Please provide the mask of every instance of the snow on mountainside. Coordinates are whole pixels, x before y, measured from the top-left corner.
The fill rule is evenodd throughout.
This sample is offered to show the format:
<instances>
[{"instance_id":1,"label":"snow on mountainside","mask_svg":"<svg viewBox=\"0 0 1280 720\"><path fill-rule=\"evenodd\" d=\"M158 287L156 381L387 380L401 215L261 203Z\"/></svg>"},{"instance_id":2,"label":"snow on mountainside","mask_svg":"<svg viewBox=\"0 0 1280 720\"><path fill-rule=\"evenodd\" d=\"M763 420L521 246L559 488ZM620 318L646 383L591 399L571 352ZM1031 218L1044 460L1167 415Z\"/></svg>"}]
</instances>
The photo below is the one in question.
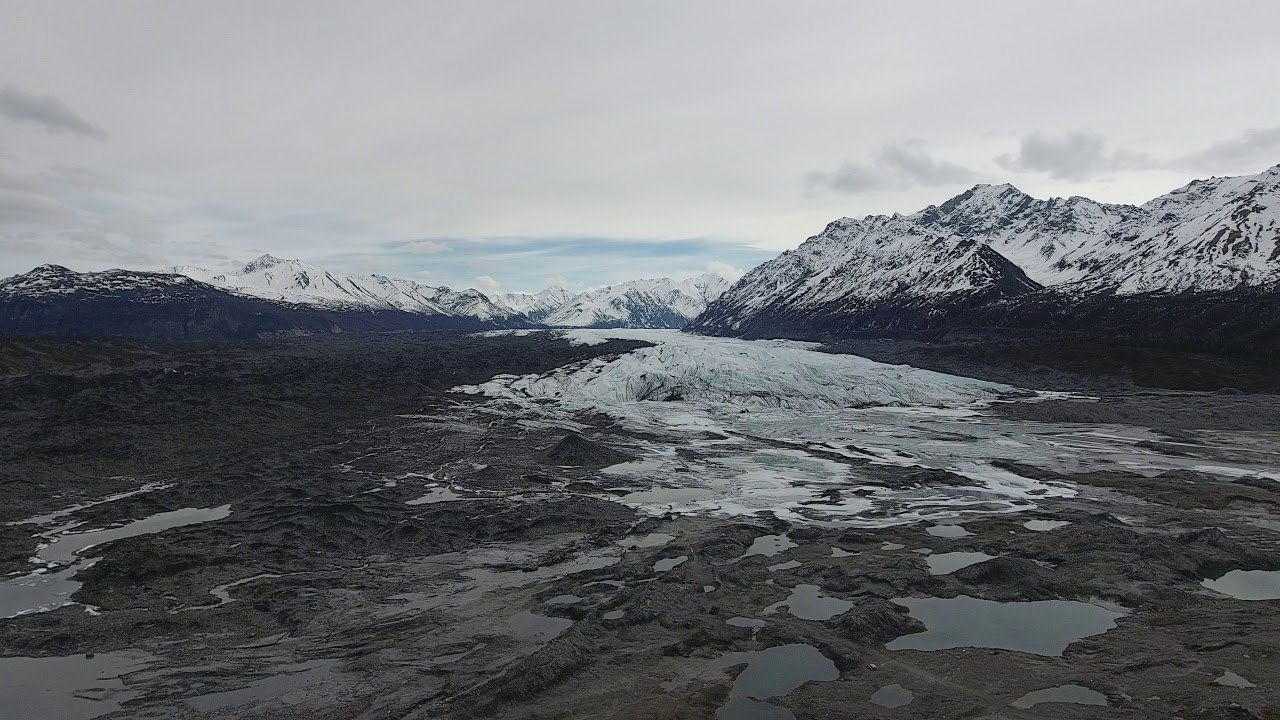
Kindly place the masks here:
<instances>
[{"instance_id":1,"label":"snow on mountainside","mask_svg":"<svg viewBox=\"0 0 1280 720\"><path fill-rule=\"evenodd\" d=\"M480 320L503 320L519 314L492 301L481 292L470 289L456 291L446 287L433 287L406 280L377 275L362 276L329 271L297 260L285 260L265 255L245 265L239 272L220 274L189 266L174 268L176 272L239 294L290 303L335 309L396 310L417 314L476 318Z\"/></svg>"},{"instance_id":2,"label":"snow on mountainside","mask_svg":"<svg viewBox=\"0 0 1280 720\"><path fill-rule=\"evenodd\" d=\"M1223 290L1243 285L1254 286L1280 281L1280 164L1258 175L1200 180L1141 205L1149 221L1124 223L1116 227L1113 234L1128 246L1101 263L1097 272L1119 282L1119 292L1130 293L1154 291Z\"/></svg>"},{"instance_id":3,"label":"snow on mountainside","mask_svg":"<svg viewBox=\"0 0 1280 720\"><path fill-rule=\"evenodd\" d=\"M1104 204L1080 197L1037 200L1009 185L979 185L945 202L910 215L872 216L834 221L821 233L746 274L693 324L695 330L731 332L766 314L777 324L785 317L839 316L878 306L954 306L959 295L968 303L1012 298L1045 287L1075 298L1113 292L1122 295L1156 292L1215 291L1280 282L1280 165L1257 175L1201 180L1140 206Z\"/></svg>"},{"instance_id":4,"label":"snow on mountainside","mask_svg":"<svg viewBox=\"0 0 1280 720\"><path fill-rule=\"evenodd\" d=\"M362 276L330 271L298 260L284 260L266 254L233 273L216 273L189 266L174 268L176 272L241 295L330 309L397 310L416 314L474 318L485 321L528 321L567 326L683 327L729 286L727 280L709 273L678 282L667 279L634 281L579 294L554 286L536 294L510 293L490 297L474 289L455 290L377 275Z\"/></svg>"},{"instance_id":5,"label":"snow on mountainside","mask_svg":"<svg viewBox=\"0 0 1280 720\"><path fill-rule=\"evenodd\" d=\"M59 265L45 264L25 273L0 280L0 296L39 298L43 297L54 298L76 295L121 296L128 295L138 302L158 303L172 297L189 295L193 292L214 289L191 278L180 275L122 270L117 269L90 273L78 273Z\"/></svg>"},{"instance_id":6,"label":"snow on mountainside","mask_svg":"<svg viewBox=\"0 0 1280 720\"><path fill-rule=\"evenodd\" d=\"M420 330L476 331L529 326L523 316L494 320L480 319L474 315L411 312L385 306L363 306L351 303L311 305L233 291L180 274L113 270L78 273L61 266L46 265L0 281L0 335L94 338L109 337L175 341L245 339L270 336ZM467 295L461 292L454 306L464 313L476 309L467 304ZM488 300L476 293L486 305Z\"/></svg>"},{"instance_id":7,"label":"snow on mountainside","mask_svg":"<svg viewBox=\"0 0 1280 720\"><path fill-rule=\"evenodd\" d=\"M1139 206L1102 204L1083 197L1035 199L1008 185L976 187L938 206L930 206L907 219L936 231L986 242L1025 271L1034 281L1050 286L1073 284L1084 291L1105 289L1127 294L1153 291L1218 290L1277 281L1280 275L1280 165L1257 175L1200 180Z\"/></svg>"},{"instance_id":8,"label":"snow on mountainside","mask_svg":"<svg viewBox=\"0 0 1280 720\"><path fill-rule=\"evenodd\" d=\"M903 219L906 223L943 236L972 239L989 245L1043 286L1085 279L1091 274L1088 259L1079 256L1080 249L1106 247L1110 239L1109 230L1117 224L1142 216L1142 211L1134 206L1102 204L1083 197L1036 199L1007 184L1001 185L978 185L938 206L931 206Z\"/></svg>"},{"instance_id":9,"label":"snow on mountainside","mask_svg":"<svg viewBox=\"0 0 1280 720\"><path fill-rule=\"evenodd\" d=\"M721 295L728 287L728 281L717 275L709 273L682 280L673 280L666 278L630 281L579 294L540 321L548 325L563 327L608 327L681 328L704 310L710 302Z\"/></svg>"},{"instance_id":10,"label":"snow on mountainside","mask_svg":"<svg viewBox=\"0 0 1280 720\"><path fill-rule=\"evenodd\" d=\"M534 322L541 322L548 316L573 300L577 295L559 286L551 286L536 294L524 293L505 293L494 296L493 300L514 312L522 314Z\"/></svg>"}]
</instances>

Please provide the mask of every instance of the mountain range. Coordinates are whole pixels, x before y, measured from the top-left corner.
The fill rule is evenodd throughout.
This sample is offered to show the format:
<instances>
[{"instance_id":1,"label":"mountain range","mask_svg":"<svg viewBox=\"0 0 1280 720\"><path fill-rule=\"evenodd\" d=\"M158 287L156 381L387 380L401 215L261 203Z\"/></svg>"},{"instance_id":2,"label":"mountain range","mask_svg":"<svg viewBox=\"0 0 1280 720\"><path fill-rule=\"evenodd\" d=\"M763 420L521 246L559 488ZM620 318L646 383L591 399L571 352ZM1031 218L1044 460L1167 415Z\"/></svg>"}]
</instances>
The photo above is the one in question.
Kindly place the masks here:
<instances>
[{"instance_id":1,"label":"mountain range","mask_svg":"<svg viewBox=\"0 0 1280 720\"><path fill-rule=\"evenodd\" d=\"M539 327L613 327L680 328L705 334L826 340L858 335L955 336L1091 334L1112 341L1158 344L1198 350L1280 354L1280 165L1255 175L1198 180L1141 205L1106 204L1082 197L1036 199L1009 185L978 185L950 199L914 213L838 219L797 247L755 268L733 284L716 275L629 281L581 293L554 286L535 294L512 293L489 295L473 289L456 290L378 275L353 275L265 255L227 274L184 266L163 274L117 270L85 274L50 265L0 281L0 334L84 335L210 339L298 333L439 329L470 330Z\"/></svg>"},{"instance_id":2,"label":"mountain range","mask_svg":"<svg viewBox=\"0 0 1280 720\"><path fill-rule=\"evenodd\" d=\"M635 280L578 293L554 286L536 294L510 293L488 296L475 289L455 290L379 275L356 275L327 270L298 260L286 260L264 254L234 273L216 273L190 266L175 267L172 271L242 295L301 305L342 310L397 310L417 314L472 318L485 322L523 322L558 327L607 327L682 328L730 285L724 278L708 273L677 281L667 278Z\"/></svg>"},{"instance_id":3,"label":"mountain range","mask_svg":"<svg viewBox=\"0 0 1280 720\"><path fill-rule=\"evenodd\" d=\"M859 334L947 332L976 328L1052 332L1099 331L1132 339L1157 335L1215 346L1230 327L1248 345L1276 343L1275 315L1248 318L1230 308L1247 306L1255 313L1276 303L1280 271L1280 165L1255 175L1198 180L1139 206L1104 204L1083 197L1036 199L1009 185L979 185L942 203L908 215L876 215L835 220L817 235L749 272L707 308L687 329L707 334L822 339Z\"/></svg>"},{"instance_id":4,"label":"mountain range","mask_svg":"<svg viewBox=\"0 0 1280 720\"><path fill-rule=\"evenodd\" d=\"M115 270L79 274L61 266L49 265L0 281L0 334L93 337L137 337L157 339L232 339L284 334L410 330L484 330L547 326L682 328L730 284L721 277L708 274L681 280L660 279L632 281L577 294L554 286L536 295L508 294L490 297L475 289L454 290L381 275L357 275L327 270L304 262L263 255L234 272L220 273L186 265L161 273Z\"/></svg>"},{"instance_id":5,"label":"mountain range","mask_svg":"<svg viewBox=\"0 0 1280 720\"><path fill-rule=\"evenodd\" d=\"M113 270L91 273L78 273L57 265L43 265L23 274L0 280L0 335L93 338L124 338L170 340L234 340L271 336L355 332L417 330L478 330L529 326L524 320L481 320L468 316L414 313L392 308L362 309L311 306L271 300L235 293L180 274Z\"/></svg>"}]
</instances>

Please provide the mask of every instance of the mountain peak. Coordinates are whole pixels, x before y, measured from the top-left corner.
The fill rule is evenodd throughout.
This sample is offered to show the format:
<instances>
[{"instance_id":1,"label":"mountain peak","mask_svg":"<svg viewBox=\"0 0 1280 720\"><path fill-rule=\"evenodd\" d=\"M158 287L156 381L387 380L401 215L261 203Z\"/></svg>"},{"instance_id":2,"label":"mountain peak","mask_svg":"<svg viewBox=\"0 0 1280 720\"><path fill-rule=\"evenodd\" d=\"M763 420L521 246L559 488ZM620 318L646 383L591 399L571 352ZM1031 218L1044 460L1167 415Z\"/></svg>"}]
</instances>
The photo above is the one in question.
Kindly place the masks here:
<instances>
[{"instance_id":1,"label":"mountain peak","mask_svg":"<svg viewBox=\"0 0 1280 720\"><path fill-rule=\"evenodd\" d=\"M43 264L29 271L26 275L45 276L70 276L78 274L64 266L53 264Z\"/></svg>"},{"instance_id":2,"label":"mountain peak","mask_svg":"<svg viewBox=\"0 0 1280 720\"><path fill-rule=\"evenodd\" d=\"M1033 198L1008 182L1000 184L978 184L966 191L944 202L940 207L945 210L965 205L1000 203L1008 205L1013 204L1020 204Z\"/></svg>"},{"instance_id":3,"label":"mountain peak","mask_svg":"<svg viewBox=\"0 0 1280 720\"><path fill-rule=\"evenodd\" d=\"M242 272L246 274L252 273L263 269L267 269L286 262L290 262L269 254L264 254L244 265Z\"/></svg>"},{"instance_id":4,"label":"mountain peak","mask_svg":"<svg viewBox=\"0 0 1280 720\"><path fill-rule=\"evenodd\" d=\"M968 192L978 195L1003 195L1011 192L1021 195L1026 195L1022 191L1015 186L1006 182L1007 183L993 184L983 183L975 184Z\"/></svg>"}]
</instances>

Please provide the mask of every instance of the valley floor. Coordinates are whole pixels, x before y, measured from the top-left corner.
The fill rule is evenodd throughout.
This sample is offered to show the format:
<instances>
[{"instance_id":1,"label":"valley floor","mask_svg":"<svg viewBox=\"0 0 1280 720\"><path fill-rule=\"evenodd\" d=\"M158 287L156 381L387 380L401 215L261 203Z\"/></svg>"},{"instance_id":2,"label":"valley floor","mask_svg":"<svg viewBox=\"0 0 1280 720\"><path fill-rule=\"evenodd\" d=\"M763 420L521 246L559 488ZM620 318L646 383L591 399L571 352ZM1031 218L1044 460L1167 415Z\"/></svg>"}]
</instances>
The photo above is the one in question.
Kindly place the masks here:
<instances>
[{"instance_id":1,"label":"valley floor","mask_svg":"<svg viewBox=\"0 0 1280 720\"><path fill-rule=\"evenodd\" d=\"M1090 372L1026 369L911 363L961 376L872 362L903 359L903 346L842 356L799 343L701 338L658 330L471 335L395 334L182 347L0 342L0 652L0 703L6 717L515 718L1170 718L1274 718L1280 703L1280 407L1276 396L1148 389Z\"/></svg>"}]
</instances>

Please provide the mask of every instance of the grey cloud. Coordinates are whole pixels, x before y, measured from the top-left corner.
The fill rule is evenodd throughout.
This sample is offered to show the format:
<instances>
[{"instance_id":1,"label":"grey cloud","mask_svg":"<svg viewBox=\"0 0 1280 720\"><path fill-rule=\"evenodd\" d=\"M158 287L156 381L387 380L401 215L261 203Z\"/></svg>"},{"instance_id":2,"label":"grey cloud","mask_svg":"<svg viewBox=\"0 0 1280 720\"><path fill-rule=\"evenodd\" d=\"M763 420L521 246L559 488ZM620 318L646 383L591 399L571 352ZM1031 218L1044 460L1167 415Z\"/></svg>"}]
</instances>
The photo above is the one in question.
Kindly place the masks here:
<instances>
[{"instance_id":1,"label":"grey cloud","mask_svg":"<svg viewBox=\"0 0 1280 720\"><path fill-rule=\"evenodd\" d=\"M885 176L879 173L872 167L865 164L846 162L833 172L817 171L807 174L804 182L811 187L820 187L839 192L854 193L886 189L889 185Z\"/></svg>"},{"instance_id":2,"label":"grey cloud","mask_svg":"<svg viewBox=\"0 0 1280 720\"><path fill-rule=\"evenodd\" d=\"M977 179L977 174L968 168L958 164L934 158L920 142L909 142L885 146L871 163L846 162L833 172L822 171L812 172L806 176L806 183L811 187L819 187L839 192L852 193L891 189L906 189L919 186L930 187L971 182Z\"/></svg>"},{"instance_id":3,"label":"grey cloud","mask_svg":"<svg viewBox=\"0 0 1280 720\"><path fill-rule=\"evenodd\" d=\"M1200 151L1186 155L1174 161L1174 166L1200 172L1214 173L1225 172L1255 172L1263 166L1269 166L1280 162L1280 125L1270 128L1250 129L1231 139L1214 143Z\"/></svg>"},{"instance_id":4,"label":"grey cloud","mask_svg":"<svg viewBox=\"0 0 1280 720\"><path fill-rule=\"evenodd\" d=\"M100 140L106 140L106 133L77 114L60 99L51 95L37 95L26 92L10 84L0 86L0 115L19 122L29 122L41 125L49 132L66 132Z\"/></svg>"},{"instance_id":5,"label":"grey cloud","mask_svg":"<svg viewBox=\"0 0 1280 720\"><path fill-rule=\"evenodd\" d=\"M154 251L150 240L132 235L123 234L110 227L101 228L89 227L61 233L61 238L74 248L76 253L127 266L158 266L166 263L166 257Z\"/></svg>"},{"instance_id":6,"label":"grey cloud","mask_svg":"<svg viewBox=\"0 0 1280 720\"><path fill-rule=\"evenodd\" d=\"M25 236L0 234L0 249L7 254L22 255L35 255L48 250L48 244ZM0 270L0 278L7 277L6 272Z\"/></svg>"},{"instance_id":7,"label":"grey cloud","mask_svg":"<svg viewBox=\"0 0 1280 720\"><path fill-rule=\"evenodd\" d=\"M0 225L21 225L38 224L51 225L77 222L77 215L72 209L50 197L24 191L0 187Z\"/></svg>"},{"instance_id":8,"label":"grey cloud","mask_svg":"<svg viewBox=\"0 0 1280 720\"><path fill-rule=\"evenodd\" d=\"M131 209L120 207L120 202L130 200L96 173L72 166L56 165L40 169L18 171L0 161L0 267L0 274L22 271L22 265L30 258L74 264L73 260L91 262L97 265L135 266L140 265L158 266L164 264L157 250L164 237L149 218Z\"/></svg>"},{"instance_id":9,"label":"grey cloud","mask_svg":"<svg viewBox=\"0 0 1280 720\"><path fill-rule=\"evenodd\" d=\"M1085 180L1111 171L1149 169L1161 164L1145 154L1122 150L1108 152L1106 137L1099 133L1087 131L1074 131L1059 137L1052 137L1037 131L1022 138L1019 153L1001 155L995 159L997 164L1006 170L1018 172L1042 172L1057 180Z\"/></svg>"}]
</instances>

